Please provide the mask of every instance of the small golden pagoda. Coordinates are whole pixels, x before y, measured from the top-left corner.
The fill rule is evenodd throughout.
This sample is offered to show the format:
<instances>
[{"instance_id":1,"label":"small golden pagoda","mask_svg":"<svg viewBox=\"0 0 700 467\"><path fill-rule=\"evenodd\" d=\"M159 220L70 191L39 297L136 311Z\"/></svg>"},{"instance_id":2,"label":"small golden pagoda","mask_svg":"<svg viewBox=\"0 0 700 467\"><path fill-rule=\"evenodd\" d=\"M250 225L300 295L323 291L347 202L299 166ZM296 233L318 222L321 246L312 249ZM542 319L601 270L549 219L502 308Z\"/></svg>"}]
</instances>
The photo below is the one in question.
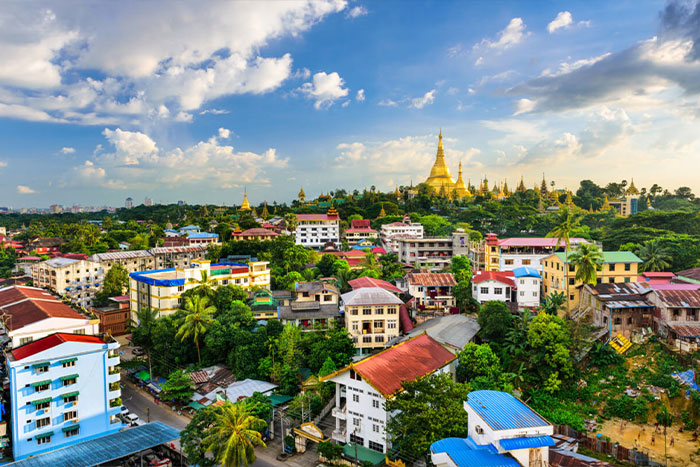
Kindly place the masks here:
<instances>
[{"instance_id":1,"label":"small golden pagoda","mask_svg":"<svg viewBox=\"0 0 700 467\"><path fill-rule=\"evenodd\" d=\"M305 201L305 193L302 186L298 194L298 198L299 202L303 204Z\"/></svg>"},{"instance_id":2,"label":"small golden pagoda","mask_svg":"<svg viewBox=\"0 0 700 467\"><path fill-rule=\"evenodd\" d=\"M460 160L458 174L458 178L455 184L455 189L458 199L463 199L464 197L471 196L463 180L462 169L462 164Z\"/></svg>"},{"instance_id":3,"label":"small golden pagoda","mask_svg":"<svg viewBox=\"0 0 700 467\"><path fill-rule=\"evenodd\" d=\"M381 218L386 217L386 214L383 203L380 212L378 216L378 218Z\"/></svg>"},{"instance_id":4,"label":"small golden pagoda","mask_svg":"<svg viewBox=\"0 0 700 467\"><path fill-rule=\"evenodd\" d=\"M640 193L639 191L634 184L634 180L632 179L630 184L625 192L626 195L639 195Z\"/></svg>"},{"instance_id":5,"label":"small golden pagoda","mask_svg":"<svg viewBox=\"0 0 700 467\"><path fill-rule=\"evenodd\" d=\"M607 195L605 195L604 202L600 210L602 212L609 211L611 208Z\"/></svg>"},{"instance_id":6,"label":"small golden pagoda","mask_svg":"<svg viewBox=\"0 0 700 467\"><path fill-rule=\"evenodd\" d=\"M524 193L526 192L526 188L524 184L523 176L521 174L521 179L519 184L516 189L516 192L520 193Z\"/></svg>"},{"instance_id":7,"label":"small golden pagoda","mask_svg":"<svg viewBox=\"0 0 700 467\"><path fill-rule=\"evenodd\" d=\"M239 211L250 211L251 209L249 202L247 198L247 193L248 192L244 191L244 197L240 208Z\"/></svg>"},{"instance_id":8,"label":"small golden pagoda","mask_svg":"<svg viewBox=\"0 0 700 467\"><path fill-rule=\"evenodd\" d=\"M261 215L261 219L262 218L266 220L269 216L269 213L267 208L267 204L265 200L264 205Z\"/></svg>"}]
</instances>

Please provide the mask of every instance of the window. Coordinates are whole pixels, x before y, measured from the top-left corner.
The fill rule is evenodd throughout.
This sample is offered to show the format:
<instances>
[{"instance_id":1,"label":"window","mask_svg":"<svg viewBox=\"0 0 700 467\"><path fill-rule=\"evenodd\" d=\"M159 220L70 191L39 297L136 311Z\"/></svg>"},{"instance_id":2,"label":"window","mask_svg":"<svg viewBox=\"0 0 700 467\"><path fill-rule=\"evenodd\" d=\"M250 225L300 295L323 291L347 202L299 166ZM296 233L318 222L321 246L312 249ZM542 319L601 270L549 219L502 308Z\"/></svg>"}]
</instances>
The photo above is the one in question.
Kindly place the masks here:
<instances>
[{"instance_id":1,"label":"window","mask_svg":"<svg viewBox=\"0 0 700 467\"><path fill-rule=\"evenodd\" d=\"M373 432L378 433L379 433L380 429L379 425L375 424L373 424Z\"/></svg>"},{"instance_id":2,"label":"window","mask_svg":"<svg viewBox=\"0 0 700 467\"><path fill-rule=\"evenodd\" d=\"M353 322L352 325L352 331L358 331L359 329L359 323L357 322Z\"/></svg>"},{"instance_id":3,"label":"window","mask_svg":"<svg viewBox=\"0 0 700 467\"><path fill-rule=\"evenodd\" d=\"M382 335L378 335L376 336L375 337L375 342L383 343L384 341L384 336Z\"/></svg>"},{"instance_id":4,"label":"window","mask_svg":"<svg viewBox=\"0 0 700 467\"><path fill-rule=\"evenodd\" d=\"M353 426L359 427L361 424L361 419L359 418L353 418Z\"/></svg>"},{"instance_id":5,"label":"window","mask_svg":"<svg viewBox=\"0 0 700 467\"><path fill-rule=\"evenodd\" d=\"M569 298L572 302L574 300L574 296L572 293L569 297Z\"/></svg>"},{"instance_id":6,"label":"window","mask_svg":"<svg viewBox=\"0 0 700 467\"><path fill-rule=\"evenodd\" d=\"M70 427L72 428L65 430L65 437L71 437L79 434L79 427L77 426L73 427Z\"/></svg>"},{"instance_id":7,"label":"window","mask_svg":"<svg viewBox=\"0 0 700 467\"><path fill-rule=\"evenodd\" d=\"M576 278L569 278L568 283L569 281L569 285L574 285L575 279Z\"/></svg>"},{"instance_id":8,"label":"window","mask_svg":"<svg viewBox=\"0 0 700 467\"><path fill-rule=\"evenodd\" d=\"M494 258L496 257L492 258L491 259L491 263L494 264L498 264L498 258Z\"/></svg>"},{"instance_id":9,"label":"window","mask_svg":"<svg viewBox=\"0 0 700 467\"><path fill-rule=\"evenodd\" d=\"M363 343L372 343L372 336L363 336Z\"/></svg>"},{"instance_id":10,"label":"window","mask_svg":"<svg viewBox=\"0 0 700 467\"><path fill-rule=\"evenodd\" d=\"M48 372L49 368L49 364L47 363L43 364L39 364L41 365L35 367L35 373L39 374L40 373L44 373Z\"/></svg>"},{"instance_id":11,"label":"window","mask_svg":"<svg viewBox=\"0 0 700 467\"><path fill-rule=\"evenodd\" d=\"M531 260L529 259L523 259L522 262L523 265L529 265L531 264Z\"/></svg>"},{"instance_id":12,"label":"window","mask_svg":"<svg viewBox=\"0 0 700 467\"><path fill-rule=\"evenodd\" d=\"M522 298L523 297L525 296L525 291L520 291L519 294Z\"/></svg>"},{"instance_id":13,"label":"window","mask_svg":"<svg viewBox=\"0 0 700 467\"><path fill-rule=\"evenodd\" d=\"M546 271L544 274L545 279L549 278L548 277L548 273Z\"/></svg>"},{"instance_id":14,"label":"window","mask_svg":"<svg viewBox=\"0 0 700 467\"><path fill-rule=\"evenodd\" d=\"M47 436L43 437L37 437L36 440L38 445L46 444L50 443L51 439L51 436Z\"/></svg>"},{"instance_id":15,"label":"window","mask_svg":"<svg viewBox=\"0 0 700 467\"><path fill-rule=\"evenodd\" d=\"M77 379L76 375L65 379L62 379L63 386L68 386L76 383Z\"/></svg>"},{"instance_id":16,"label":"window","mask_svg":"<svg viewBox=\"0 0 700 467\"><path fill-rule=\"evenodd\" d=\"M629 283L631 280L631 278L629 277L625 277L624 280L625 283Z\"/></svg>"},{"instance_id":17,"label":"window","mask_svg":"<svg viewBox=\"0 0 700 467\"><path fill-rule=\"evenodd\" d=\"M524 279L520 279L519 281L520 285L524 285L525 284L525 280Z\"/></svg>"},{"instance_id":18,"label":"window","mask_svg":"<svg viewBox=\"0 0 700 467\"><path fill-rule=\"evenodd\" d=\"M615 271L615 264L613 263L611 264L609 264L609 271Z\"/></svg>"},{"instance_id":19,"label":"window","mask_svg":"<svg viewBox=\"0 0 700 467\"><path fill-rule=\"evenodd\" d=\"M480 293L483 294L488 294L489 290L488 287L481 287L480 289Z\"/></svg>"},{"instance_id":20,"label":"window","mask_svg":"<svg viewBox=\"0 0 700 467\"><path fill-rule=\"evenodd\" d=\"M629 263L625 263L624 266L624 270L627 271L631 271L631 264Z\"/></svg>"},{"instance_id":21,"label":"window","mask_svg":"<svg viewBox=\"0 0 700 467\"><path fill-rule=\"evenodd\" d=\"M615 325L619 325L622 324L622 319L618 317L616 318L614 318L614 323Z\"/></svg>"},{"instance_id":22,"label":"window","mask_svg":"<svg viewBox=\"0 0 700 467\"><path fill-rule=\"evenodd\" d=\"M569 265L569 272L575 272L575 265Z\"/></svg>"},{"instance_id":23,"label":"window","mask_svg":"<svg viewBox=\"0 0 700 467\"><path fill-rule=\"evenodd\" d=\"M373 408L380 408L380 401L376 399L374 399L373 398L372 403Z\"/></svg>"},{"instance_id":24,"label":"window","mask_svg":"<svg viewBox=\"0 0 700 467\"><path fill-rule=\"evenodd\" d=\"M387 321L387 329L396 329L397 325L397 321L389 320L391 321Z\"/></svg>"},{"instance_id":25,"label":"window","mask_svg":"<svg viewBox=\"0 0 700 467\"><path fill-rule=\"evenodd\" d=\"M64 402L65 403L67 403L76 402L78 397L77 394L73 394L68 396L63 396Z\"/></svg>"},{"instance_id":26,"label":"window","mask_svg":"<svg viewBox=\"0 0 700 467\"><path fill-rule=\"evenodd\" d=\"M33 341L33 338L31 337L27 337L25 338L21 338L20 341L20 346L31 342Z\"/></svg>"},{"instance_id":27,"label":"window","mask_svg":"<svg viewBox=\"0 0 700 467\"><path fill-rule=\"evenodd\" d=\"M371 307L363 307L363 315L371 315L372 313L372 311Z\"/></svg>"},{"instance_id":28,"label":"window","mask_svg":"<svg viewBox=\"0 0 700 467\"><path fill-rule=\"evenodd\" d=\"M85 329L77 329L75 330L74 330L73 334L80 335L84 335L86 334Z\"/></svg>"},{"instance_id":29,"label":"window","mask_svg":"<svg viewBox=\"0 0 700 467\"><path fill-rule=\"evenodd\" d=\"M376 306L378 307L375 307L375 314L382 315L384 314L384 307L380 306Z\"/></svg>"},{"instance_id":30,"label":"window","mask_svg":"<svg viewBox=\"0 0 700 467\"><path fill-rule=\"evenodd\" d=\"M496 252L496 247L492 246L491 248L491 252Z\"/></svg>"},{"instance_id":31,"label":"window","mask_svg":"<svg viewBox=\"0 0 700 467\"><path fill-rule=\"evenodd\" d=\"M353 402L358 403L359 403L359 395L357 394L353 394L352 397Z\"/></svg>"},{"instance_id":32,"label":"window","mask_svg":"<svg viewBox=\"0 0 700 467\"><path fill-rule=\"evenodd\" d=\"M383 328L384 326L384 321L379 320L375 320L373 324L375 328Z\"/></svg>"},{"instance_id":33,"label":"window","mask_svg":"<svg viewBox=\"0 0 700 467\"><path fill-rule=\"evenodd\" d=\"M494 294L498 295L502 295L504 289L497 287L495 288L494 289Z\"/></svg>"},{"instance_id":34,"label":"window","mask_svg":"<svg viewBox=\"0 0 700 467\"><path fill-rule=\"evenodd\" d=\"M608 282L610 283L614 283L615 281L614 277L610 277L609 279L608 277Z\"/></svg>"},{"instance_id":35,"label":"window","mask_svg":"<svg viewBox=\"0 0 700 467\"><path fill-rule=\"evenodd\" d=\"M384 452L384 447L383 445L370 440L369 443L368 447L372 450L379 452Z\"/></svg>"},{"instance_id":36,"label":"window","mask_svg":"<svg viewBox=\"0 0 700 467\"><path fill-rule=\"evenodd\" d=\"M357 307L352 307L351 310L351 315L356 315L358 314L358 310Z\"/></svg>"},{"instance_id":37,"label":"window","mask_svg":"<svg viewBox=\"0 0 700 467\"><path fill-rule=\"evenodd\" d=\"M109 384L109 391L116 391L120 389L120 382L118 381L116 381Z\"/></svg>"},{"instance_id":38,"label":"window","mask_svg":"<svg viewBox=\"0 0 700 467\"><path fill-rule=\"evenodd\" d=\"M64 421L66 421L73 420L77 418L77 411L73 410L74 411L65 412L64 415Z\"/></svg>"},{"instance_id":39,"label":"window","mask_svg":"<svg viewBox=\"0 0 700 467\"><path fill-rule=\"evenodd\" d=\"M36 420L36 424L37 428L41 428L50 424L50 417L47 417L39 419Z\"/></svg>"},{"instance_id":40,"label":"window","mask_svg":"<svg viewBox=\"0 0 700 467\"><path fill-rule=\"evenodd\" d=\"M633 323L633 319L632 317L628 317L627 322L628 325L632 325Z\"/></svg>"},{"instance_id":41,"label":"window","mask_svg":"<svg viewBox=\"0 0 700 467\"><path fill-rule=\"evenodd\" d=\"M513 262L515 262L511 259L505 259L504 262L505 265L513 265Z\"/></svg>"},{"instance_id":42,"label":"window","mask_svg":"<svg viewBox=\"0 0 700 467\"><path fill-rule=\"evenodd\" d=\"M538 296L538 291L533 291L532 294L535 298L536 297Z\"/></svg>"},{"instance_id":43,"label":"window","mask_svg":"<svg viewBox=\"0 0 700 467\"><path fill-rule=\"evenodd\" d=\"M387 313L390 314L397 314L397 307L395 306L388 306L387 309Z\"/></svg>"},{"instance_id":44,"label":"window","mask_svg":"<svg viewBox=\"0 0 700 467\"><path fill-rule=\"evenodd\" d=\"M35 392L39 392L44 391L49 389L50 385L50 381L46 381L48 382L42 382L42 383L35 386L34 385L35 391Z\"/></svg>"}]
</instances>

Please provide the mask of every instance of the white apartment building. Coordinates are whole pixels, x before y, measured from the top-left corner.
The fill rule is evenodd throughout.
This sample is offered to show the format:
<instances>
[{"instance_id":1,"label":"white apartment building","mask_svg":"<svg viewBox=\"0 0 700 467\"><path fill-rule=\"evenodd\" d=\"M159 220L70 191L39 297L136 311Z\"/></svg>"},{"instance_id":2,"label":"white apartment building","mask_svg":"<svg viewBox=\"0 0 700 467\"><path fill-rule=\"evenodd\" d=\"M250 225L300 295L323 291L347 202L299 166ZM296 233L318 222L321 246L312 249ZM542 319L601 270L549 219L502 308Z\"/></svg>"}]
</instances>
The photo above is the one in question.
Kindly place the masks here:
<instances>
[{"instance_id":1,"label":"white apartment building","mask_svg":"<svg viewBox=\"0 0 700 467\"><path fill-rule=\"evenodd\" d=\"M451 238L395 238L398 245L398 260L403 263L412 264L421 269L428 269L432 271L437 271L445 269L449 267L453 253L453 243Z\"/></svg>"},{"instance_id":2,"label":"white apartment building","mask_svg":"<svg viewBox=\"0 0 700 467\"><path fill-rule=\"evenodd\" d=\"M60 295L70 298L72 302L84 307L91 306L96 293L102 289L105 271L101 264L96 262L59 257L32 265L32 279L35 286L46 288Z\"/></svg>"},{"instance_id":3,"label":"white apartment building","mask_svg":"<svg viewBox=\"0 0 700 467\"><path fill-rule=\"evenodd\" d=\"M329 214L301 214L297 215L298 223L296 230L294 231L295 243L310 248L319 249L328 243L332 243L337 246L340 242L339 217L335 211L329 210Z\"/></svg>"},{"instance_id":4,"label":"white apartment building","mask_svg":"<svg viewBox=\"0 0 700 467\"><path fill-rule=\"evenodd\" d=\"M476 271L472 277L472 295L475 300L482 304L489 301L515 302L517 299L516 288L513 271Z\"/></svg>"},{"instance_id":5,"label":"white apartment building","mask_svg":"<svg viewBox=\"0 0 700 467\"><path fill-rule=\"evenodd\" d=\"M470 247L470 253L473 259L474 267L479 270L510 271L520 267L528 267L533 268L542 274L542 260L556 251L564 251L565 245L563 241L559 241L555 238L545 237L518 237L499 239L495 233L488 233L482 242L471 242ZM588 243L584 238L570 238L570 246L574 247L581 243Z\"/></svg>"},{"instance_id":6,"label":"white apartment building","mask_svg":"<svg viewBox=\"0 0 700 467\"><path fill-rule=\"evenodd\" d=\"M23 286L12 286L0 289L0 315L3 315L1 340L6 339L11 347L15 348L57 332L77 334L96 335L99 331L99 318L93 319L76 311L46 291L38 288Z\"/></svg>"},{"instance_id":7,"label":"white apartment building","mask_svg":"<svg viewBox=\"0 0 700 467\"><path fill-rule=\"evenodd\" d=\"M331 412L337 423L332 434L333 439L342 443L356 443L359 449L365 448L384 453L390 448L386 435L386 426L391 414L386 412L385 401L401 390L403 381L412 381L434 373L454 373L455 356L427 334L421 334L416 337L359 361L319 379L336 383L336 407Z\"/></svg>"},{"instance_id":8,"label":"white apartment building","mask_svg":"<svg viewBox=\"0 0 700 467\"><path fill-rule=\"evenodd\" d=\"M197 245L192 245L188 246L164 247L151 248L148 252L154 257L154 269L175 268L185 268L190 267L193 261L205 259L207 250L205 246Z\"/></svg>"},{"instance_id":9,"label":"white apartment building","mask_svg":"<svg viewBox=\"0 0 700 467\"><path fill-rule=\"evenodd\" d=\"M396 222L382 225L380 234L380 238L385 249L389 253L398 254L399 248L398 239L401 238L409 239L414 238L423 238L424 232L422 224L418 223L413 223L408 219L404 222Z\"/></svg>"},{"instance_id":10,"label":"white apartment building","mask_svg":"<svg viewBox=\"0 0 700 467\"><path fill-rule=\"evenodd\" d=\"M130 274L130 303L132 319L136 320L136 313L143 308L157 309L164 315L170 314L179 308L182 300L181 295L184 291L197 287L203 273L207 273L213 282L212 287L235 285L245 289L255 287L270 288L270 270L267 262L252 262L244 264L226 262L211 264L209 260L194 260L191 268L172 268L139 272Z\"/></svg>"},{"instance_id":11,"label":"white apartment building","mask_svg":"<svg viewBox=\"0 0 700 467\"><path fill-rule=\"evenodd\" d=\"M358 244L370 242L378 238L378 232L370 227L370 219L353 219L351 225L351 226L343 232L344 237L350 247Z\"/></svg>"},{"instance_id":12,"label":"white apartment building","mask_svg":"<svg viewBox=\"0 0 700 467\"><path fill-rule=\"evenodd\" d=\"M514 278L517 290L517 302L520 307L536 308L540 305L541 299L542 276L535 268L529 267L521 267L513 270Z\"/></svg>"},{"instance_id":13,"label":"white apartment building","mask_svg":"<svg viewBox=\"0 0 700 467\"><path fill-rule=\"evenodd\" d=\"M131 251L126 251L99 253L89 256L87 260L100 263L103 266L105 273L115 264L120 264L130 273L147 270L155 268L155 260L149 251L143 250L135 250Z\"/></svg>"},{"instance_id":14,"label":"white apartment building","mask_svg":"<svg viewBox=\"0 0 700 467\"><path fill-rule=\"evenodd\" d=\"M393 338L399 336L399 308L404 303L392 293L382 288L376 287L358 288L341 296L344 308L345 325L352 338L356 348L362 352L377 348L382 348Z\"/></svg>"}]
</instances>

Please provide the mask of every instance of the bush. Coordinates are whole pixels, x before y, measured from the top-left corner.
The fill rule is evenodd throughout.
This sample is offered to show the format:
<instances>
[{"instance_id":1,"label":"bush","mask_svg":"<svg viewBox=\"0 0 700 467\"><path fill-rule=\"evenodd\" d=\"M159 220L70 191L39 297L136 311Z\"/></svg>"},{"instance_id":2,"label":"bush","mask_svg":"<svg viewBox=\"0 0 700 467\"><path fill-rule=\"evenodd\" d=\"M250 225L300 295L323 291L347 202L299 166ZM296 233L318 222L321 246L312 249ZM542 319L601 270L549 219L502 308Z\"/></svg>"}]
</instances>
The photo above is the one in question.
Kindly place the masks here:
<instances>
[{"instance_id":1,"label":"bush","mask_svg":"<svg viewBox=\"0 0 700 467\"><path fill-rule=\"evenodd\" d=\"M692 431L698 428L698 424L692 417L688 411L682 411L681 413L681 417L684 428L686 430Z\"/></svg>"},{"instance_id":2,"label":"bush","mask_svg":"<svg viewBox=\"0 0 700 467\"><path fill-rule=\"evenodd\" d=\"M325 458L329 460L333 460L338 459L343 451L343 446L334 444L330 441L323 441L318 443L317 452Z\"/></svg>"},{"instance_id":3,"label":"bush","mask_svg":"<svg viewBox=\"0 0 700 467\"><path fill-rule=\"evenodd\" d=\"M604 415L608 417L616 417L632 421L636 419L645 420L648 412L648 407L647 403L639 398L633 398L626 395L620 396L612 396L607 399L604 411Z\"/></svg>"},{"instance_id":4,"label":"bush","mask_svg":"<svg viewBox=\"0 0 700 467\"><path fill-rule=\"evenodd\" d=\"M598 343L596 343L591 350L589 354L591 359L591 364L600 368L602 368L611 365L616 365L624 363L625 358L609 346Z\"/></svg>"}]
</instances>

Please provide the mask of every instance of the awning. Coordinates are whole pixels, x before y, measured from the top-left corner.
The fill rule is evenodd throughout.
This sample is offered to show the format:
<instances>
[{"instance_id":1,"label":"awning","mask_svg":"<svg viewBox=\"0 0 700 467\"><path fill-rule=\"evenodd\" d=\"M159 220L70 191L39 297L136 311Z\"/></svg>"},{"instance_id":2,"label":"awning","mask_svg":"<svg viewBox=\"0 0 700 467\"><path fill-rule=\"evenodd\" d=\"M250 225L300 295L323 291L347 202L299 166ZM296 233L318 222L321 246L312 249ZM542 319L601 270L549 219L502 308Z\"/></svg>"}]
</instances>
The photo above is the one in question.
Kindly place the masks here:
<instances>
[{"instance_id":1,"label":"awning","mask_svg":"<svg viewBox=\"0 0 700 467\"><path fill-rule=\"evenodd\" d=\"M79 395L79 391L75 391L73 392L72 392L61 395L61 397L65 399L70 397L77 396Z\"/></svg>"},{"instance_id":2,"label":"awning","mask_svg":"<svg viewBox=\"0 0 700 467\"><path fill-rule=\"evenodd\" d=\"M555 445L555 443L551 436L539 436L535 437L523 437L504 439L500 439L500 444L503 449L507 451L522 449L536 448Z\"/></svg>"},{"instance_id":3,"label":"awning","mask_svg":"<svg viewBox=\"0 0 700 467\"><path fill-rule=\"evenodd\" d=\"M70 374L72 375L61 376L59 379L62 381L68 380L71 379L77 379L79 375L77 374Z\"/></svg>"},{"instance_id":4,"label":"awning","mask_svg":"<svg viewBox=\"0 0 700 467\"><path fill-rule=\"evenodd\" d=\"M65 432L74 430L79 429L80 424L76 424L74 425L73 425L65 427L62 428L62 431Z\"/></svg>"},{"instance_id":5,"label":"awning","mask_svg":"<svg viewBox=\"0 0 700 467\"><path fill-rule=\"evenodd\" d=\"M77 357L73 357L73 358L64 359L59 361L59 363L63 364L66 363L73 362L77 361Z\"/></svg>"},{"instance_id":6,"label":"awning","mask_svg":"<svg viewBox=\"0 0 700 467\"><path fill-rule=\"evenodd\" d=\"M52 398L48 397L50 398L39 399L39 400L32 401L32 404L36 406L44 403L50 403L52 399Z\"/></svg>"},{"instance_id":7,"label":"awning","mask_svg":"<svg viewBox=\"0 0 700 467\"><path fill-rule=\"evenodd\" d=\"M193 401L189 403L188 406L196 410L197 410L207 407L196 401Z\"/></svg>"},{"instance_id":8,"label":"awning","mask_svg":"<svg viewBox=\"0 0 700 467\"><path fill-rule=\"evenodd\" d=\"M45 381L41 381L33 383L32 384L33 387L45 385L50 385L51 381L52 380L43 380Z\"/></svg>"},{"instance_id":9,"label":"awning","mask_svg":"<svg viewBox=\"0 0 700 467\"><path fill-rule=\"evenodd\" d=\"M384 454L359 445L356 446L354 443L347 443L343 448L344 455L348 458L355 458L355 452L357 452L357 460L364 462L369 462L374 465L380 465L385 462L385 456Z\"/></svg>"},{"instance_id":10,"label":"awning","mask_svg":"<svg viewBox=\"0 0 700 467\"><path fill-rule=\"evenodd\" d=\"M35 436L36 439L40 439L53 436L53 431L51 431L49 432L43 433Z\"/></svg>"},{"instance_id":11,"label":"awning","mask_svg":"<svg viewBox=\"0 0 700 467\"><path fill-rule=\"evenodd\" d=\"M150 381L150 374L148 371L144 370L140 371L141 372L136 373L136 377L146 382Z\"/></svg>"},{"instance_id":12,"label":"awning","mask_svg":"<svg viewBox=\"0 0 700 467\"><path fill-rule=\"evenodd\" d=\"M32 368L36 368L47 367L49 366L49 363L47 362L43 362L41 363L34 364L33 363Z\"/></svg>"}]
</instances>

